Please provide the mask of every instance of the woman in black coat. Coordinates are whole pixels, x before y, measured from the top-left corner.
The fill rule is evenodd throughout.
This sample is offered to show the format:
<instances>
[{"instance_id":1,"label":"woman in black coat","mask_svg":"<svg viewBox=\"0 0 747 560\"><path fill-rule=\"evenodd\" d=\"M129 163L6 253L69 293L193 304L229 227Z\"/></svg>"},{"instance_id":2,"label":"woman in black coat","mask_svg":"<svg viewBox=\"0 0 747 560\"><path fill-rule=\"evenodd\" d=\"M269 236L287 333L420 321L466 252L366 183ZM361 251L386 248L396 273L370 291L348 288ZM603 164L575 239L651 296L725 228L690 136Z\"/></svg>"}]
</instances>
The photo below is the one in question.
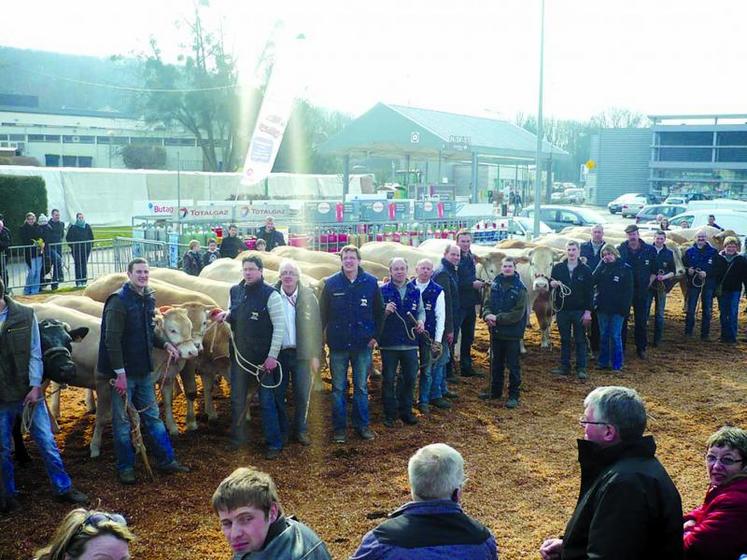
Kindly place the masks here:
<instances>
[{"instance_id":1,"label":"woman in black coat","mask_svg":"<svg viewBox=\"0 0 747 560\"><path fill-rule=\"evenodd\" d=\"M87 277L87 262L90 256L92 249L94 236L90 225L86 223L83 212L76 213L76 221L68 227L66 236L66 240L70 246L74 262L76 287L82 287L86 285Z\"/></svg>"}]
</instances>

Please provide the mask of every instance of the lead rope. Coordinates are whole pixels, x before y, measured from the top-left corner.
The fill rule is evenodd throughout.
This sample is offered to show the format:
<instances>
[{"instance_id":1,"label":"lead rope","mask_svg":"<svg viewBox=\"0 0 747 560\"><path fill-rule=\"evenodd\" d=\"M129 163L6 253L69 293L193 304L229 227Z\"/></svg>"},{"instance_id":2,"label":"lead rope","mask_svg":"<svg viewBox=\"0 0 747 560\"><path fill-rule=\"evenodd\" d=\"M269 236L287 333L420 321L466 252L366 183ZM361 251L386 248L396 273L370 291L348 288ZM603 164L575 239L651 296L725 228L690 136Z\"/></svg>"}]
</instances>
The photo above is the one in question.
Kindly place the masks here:
<instances>
[{"instance_id":1,"label":"lead rope","mask_svg":"<svg viewBox=\"0 0 747 560\"><path fill-rule=\"evenodd\" d=\"M131 430L131 441L136 453L140 454L147 472L152 481L155 481L154 473L151 468L143 438L141 429L140 414L154 405L149 405L139 411L130 401L128 393L126 391L123 397L126 412L129 418ZM116 380L112 379L108 382L114 388Z\"/></svg>"},{"instance_id":2,"label":"lead rope","mask_svg":"<svg viewBox=\"0 0 747 560\"><path fill-rule=\"evenodd\" d=\"M443 353L443 347L441 343L437 343L436 344L426 329L421 334L426 344L429 348L431 353L431 357L432 361L438 361ZM407 316L413 323L417 324L417 320L415 318L412 314L408 312Z\"/></svg>"},{"instance_id":3,"label":"lead rope","mask_svg":"<svg viewBox=\"0 0 747 560\"><path fill-rule=\"evenodd\" d=\"M33 416L36 406L43 401L48 410L48 407L46 402L47 396L42 392L42 397L34 403L26 403L23 408L21 418L21 431L22 435L29 434L33 423ZM48 414L50 421L50 425L52 433L58 433L60 430L57 420L53 415ZM57 389L48 395L50 397L59 392L68 385L60 384Z\"/></svg>"},{"instance_id":4,"label":"lead rope","mask_svg":"<svg viewBox=\"0 0 747 560\"><path fill-rule=\"evenodd\" d=\"M273 385L265 385L262 381L262 372L267 373L264 369L262 365L258 365L251 362L240 353L236 344L233 331L229 328L229 334L237 364L242 370L254 376L261 387L268 389L275 389L281 385L283 377L283 373L282 366L278 360L277 367L279 370L279 379L277 383Z\"/></svg>"},{"instance_id":5,"label":"lead rope","mask_svg":"<svg viewBox=\"0 0 747 560\"><path fill-rule=\"evenodd\" d=\"M561 282L556 280L560 284L556 287L551 289L551 303L553 311L556 314L563 309L564 305L565 298L570 295L571 295L572 291L570 287L566 285ZM555 301L555 297L556 293L559 294L560 305L556 307Z\"/></svg>"}]
</instances>

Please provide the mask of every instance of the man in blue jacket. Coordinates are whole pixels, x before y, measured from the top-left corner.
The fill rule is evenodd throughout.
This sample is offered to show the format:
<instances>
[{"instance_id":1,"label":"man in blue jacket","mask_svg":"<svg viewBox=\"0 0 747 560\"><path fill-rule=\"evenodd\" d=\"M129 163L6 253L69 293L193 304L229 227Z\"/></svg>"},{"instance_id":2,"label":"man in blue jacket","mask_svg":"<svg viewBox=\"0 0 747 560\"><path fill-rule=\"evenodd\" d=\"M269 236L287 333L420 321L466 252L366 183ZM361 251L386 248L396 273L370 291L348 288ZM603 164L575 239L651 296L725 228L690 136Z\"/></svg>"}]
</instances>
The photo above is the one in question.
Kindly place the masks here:
<instances>
[{"instance_id":1,"label":"man in blue jacket","mask_svg":"<svg viewBox=\"0 0 747 560\"><path fill-rule=\"evenodd\" d=\"M464 513L460 504L465 480L464 460L459 452L442 442L420 448L409 460L408 471L412 500L391 514L387 520L365 535L357 551L351 556L349 560L423 560L449 558L464 560L497 560L497 547L494 537L486 527Z\"/></svg>"},{"instance_id":2,"label":"man in blue jacket","mask_svg":"<svg viewBox=\"0 0 747 560\"><path fill-rule=\"evenodd\" d=\"M652 302L655 301L655 314L653 347L658 347L663 336L664 316L668 289L670 288L670 282L675 274L675 266L674 255L671 249L666 246L666 231L656 231L654 238L654 248L656 252L655 266L656 272L656 279L649 290L648 301L649 310ZM679 250L676 246L674 250Z\"/></svg>"},{"instance_id":3,"label":"man in blue jacket","mask_svg":"<svg viewBox=\"0 0 747 560\"><path fill-rule=\"evenodd\" d=\"M458 266L460 314L460 323L461 341L460 345L461 375L465 377L482 377L484 375L473 370L471 352L474 337L476 322L476 305L482 303L480 295L484 283L476 278L476 268L477 258L471 251L471 235L469 231L463 230L457 234L456 242L462 252Z\"/></svg>"},{"instance_id":4,"label":"man in blue jacket","mask_svg":"<svg viewBox=\"0 0 747 560\"><path fill-rule=\"evenodd\" d=\"M361 257L358 248L352 245L347 245L341 249L342 270L327 279L321 297L320 308L323 328L330 351L330 366L333 386L332 397L333 442L342 444L346 442L347 420L346 404L347 396L347 366L351 363L354 391L353 400L352 423L361 438L369 440L375 437L369 426L368 399L368 371L371 361L372 350L377 343L376 336L381 330L383 322L383 305L377 279L360 268Z\"/></svg>"},{"instance_id":5,"label":"man in blue jacket","mask_svg":"<svg viewBox=\"0 0 747 560\"><path fill-rule=\"evenodd\" d=\"M648 291L656 276L656 252L653 247L640 239L638 225L632 224L624 229L628 239L618 247L620 259L632 268L634 283L634 290L632 304L635 321L635 328L634 332L637 354L640 359L646 359L646 353L648 341L647 336L647 327L649 312ZM623 322L621 335L623 344L625 345L627 336L627 326L630 313L628 313Z\"/></svg>"},{"instance_id":6,"label":"man in blue jacket","mask_svg":"<svg viewBox=\"0 0 747 560\"><path fill-rule=\"evenodd\" d=\"M592 227L590 240L580 244L580 260L585 263L593 273L598 265L602 258L601 251L606 244L604 240L604 229L602 224L597 224ZM596 310L592 310L592 319L589 331L589 341L592 353L598 353L600 345L600 331L598 318Z\"/></svg>"},{"instance_id":7,"label":"man in blue jacket","mask_svg":"<svg viewBox=\"0 0 747 560\"><path fill-rule=\"evenodd\" d=\"M707 340L709 336L714 294L717 284L715 263L718 251L708 243L706 230L701 230L696 233L695 243L685 252L683 263L686 269L688 278L687 309L685 327L685 336L692 336L696 319L695 315L699 297L701 301L702 318L701 329L701 339Z\"/></svg>"}]
</instances>

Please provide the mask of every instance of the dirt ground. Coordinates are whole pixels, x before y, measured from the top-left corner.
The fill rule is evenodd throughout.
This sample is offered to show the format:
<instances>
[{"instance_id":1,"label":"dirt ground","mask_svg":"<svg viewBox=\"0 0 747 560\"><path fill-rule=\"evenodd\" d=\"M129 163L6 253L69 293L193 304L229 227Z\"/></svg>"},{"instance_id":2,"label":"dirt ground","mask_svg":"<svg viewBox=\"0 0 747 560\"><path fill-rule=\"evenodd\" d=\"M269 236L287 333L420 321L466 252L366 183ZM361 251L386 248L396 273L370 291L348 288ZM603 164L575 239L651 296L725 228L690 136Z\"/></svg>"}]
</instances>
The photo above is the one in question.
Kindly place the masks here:
<instances>
[{"instance_id":1,"label":"dirt ground","mask_svg":"<svg viewBox=\"0 0 747 560\"><path fill-rule=\"evenodd\" d=\"M453 411L433 413L414 427L383 428L379 383L375 380L370 387L372 424L378 438L366 443L352 436L346 445L331 445L329 385L314 397L310 419L311 447L290 444L277 461L264 461L258 413L253 422L253 446L246 454L224 452L229 413L228 388L223 383L224 396L217 401L220 420L209 427L202 417L198 432L184 433L173 440L178 458L193 469L188 475L158 476L155 482L146 481L142 468L138 485L125 488L115 480L112 440L107 432L101 459L89 460L87 447L93 428L93 417L85 412L82 390L65 389L58 441L66 465L76 485L101 503L97 507L124 513L138 538L131 556L153 560L230 558L230 553L208 501L219 481L238 466L253 465L270 473L276 481L284 509L312 527L327 544L335 560L348 558L366 532L376 526L384 515L409 499L406 460L420 445L443 441L457 448L465 456L469 480L464 491L464 510L487 525L495 534L502 560L538 558L538 548L543 539L560 534L574 507L579 485L575 440L583 434L578 422L584 396L595 386L617 384L635 387L646 401L650 415L649 430L656 437L659 457L680 490L686 511L701 502L707 485L701 451L708 435L726 422L747 427L747 343L730 346L684 339L681 295L675 293L670 299L663 347L650 349L648 361L639 361L629 347L624 372L618 376L593 370L586 384L573 379L554 379L548 372L559 360L557 330L553 328L553 350L540 350L537 327L528 329L528 354L522 359L523 382L520 408L512 411L477 398L488 379L470 379L454 387L461 397ZM35 547L44 544L70 507L52 501L44 468L38 460L31 467L16 470L24 511L0 518L0 559L29 558ZM480 324L473 352L478 370L488 371L486 329ZM176 398L180 417L184 418L184 396ZM716 311L711 337L717 338L719 330Z\"/></svg>"}]
</instances>

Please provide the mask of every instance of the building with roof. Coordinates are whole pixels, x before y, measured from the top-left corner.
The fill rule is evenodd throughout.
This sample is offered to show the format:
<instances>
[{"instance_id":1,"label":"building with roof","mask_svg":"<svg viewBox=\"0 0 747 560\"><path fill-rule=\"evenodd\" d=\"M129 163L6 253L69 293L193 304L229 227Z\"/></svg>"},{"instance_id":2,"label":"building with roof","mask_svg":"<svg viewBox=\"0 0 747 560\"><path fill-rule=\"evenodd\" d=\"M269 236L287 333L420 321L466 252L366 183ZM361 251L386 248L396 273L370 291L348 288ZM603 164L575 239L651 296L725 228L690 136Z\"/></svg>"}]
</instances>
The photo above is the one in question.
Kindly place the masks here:
<instances>
[{"instance_id":1,"label":"building with roof","mask_svg":"<svg viewBox=\"0 0 747 560\"><path fill-rule=\"evenodd\" d=\"M394 170L404 169L409 177L416 170L419 184L437 187L445 183L452 186L456 196L478 201L487 199L487 191L499 188L527 186L531 183L536 151L536 135L510 122L493 119L404 106L380 103L350 123L337 135L331 138L319 147L320 152L343 157L345 176L349 175L352 168L365 173L367 164L376 159L391 160ZM543 161L548 168L553 158L567 158L566 152L544 141Z\"/></svg>"}]
</instances>

